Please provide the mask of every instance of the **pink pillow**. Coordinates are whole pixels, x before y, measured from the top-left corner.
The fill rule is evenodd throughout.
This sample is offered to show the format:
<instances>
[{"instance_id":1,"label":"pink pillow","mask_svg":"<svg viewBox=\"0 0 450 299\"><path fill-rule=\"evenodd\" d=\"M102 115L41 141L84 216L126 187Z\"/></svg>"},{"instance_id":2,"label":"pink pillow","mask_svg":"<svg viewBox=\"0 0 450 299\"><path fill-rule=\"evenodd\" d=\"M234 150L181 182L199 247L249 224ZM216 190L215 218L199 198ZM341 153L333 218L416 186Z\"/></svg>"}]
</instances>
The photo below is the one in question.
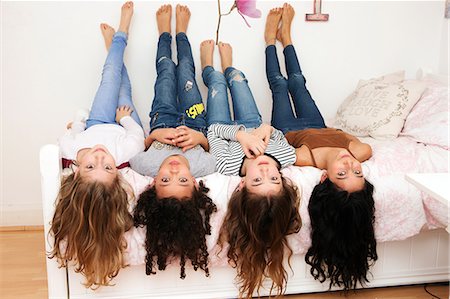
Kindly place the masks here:
<instances>
[{"instance_id":1,"label":"pink pillow","mask_svg":"<svg viewBox=\"0 0 450 299\"><path fill-rule=\"evenodd\" d=\"M425 81L427 84L427 90L423 93L421 98L412 109L407 117L403 128L400 134L402 136L407 136L418 142L430 145L436 145L448 150L449 148L449 104L448 100L449 96L449 88L443 84L436 81Z\"/></svg>"}]
</instances>

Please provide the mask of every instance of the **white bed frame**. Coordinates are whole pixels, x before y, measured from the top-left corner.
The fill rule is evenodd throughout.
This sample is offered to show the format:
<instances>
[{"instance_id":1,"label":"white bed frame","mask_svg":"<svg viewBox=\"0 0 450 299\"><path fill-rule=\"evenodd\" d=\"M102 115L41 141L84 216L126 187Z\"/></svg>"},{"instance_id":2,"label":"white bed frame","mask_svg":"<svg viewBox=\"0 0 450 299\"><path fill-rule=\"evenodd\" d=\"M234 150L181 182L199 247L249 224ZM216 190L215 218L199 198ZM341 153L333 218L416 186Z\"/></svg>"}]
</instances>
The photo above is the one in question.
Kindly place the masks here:
<instances>
[{"instance_id":1,"label":"white bed frame","mask_svg":"<svg viewBox=\"0 0 450 299\"><path fill-rule=\"evenodd\" d=\"M122 269L113 281L115 285L111 287L102 287L95 291L85 288L82 284L84 279L82 275L76 273L71 269L59 268L55 259L47 259L48 294L51 299L62 298L185 298L224 298L237 297L239 291L234 283L235 271L232 267L210 267L210 277L205 277L202 271L195 272L191 269L187 269L187 277L183 280L179 279L179 266L168 266L167 270L163 271L151 276L146 276L144 266L133 266ZM379 258L370 271L373 275L367 287L377 287L449 281L450 277L449 256L449 235L444 229L426 231L406 240L380 243L376 246ZM55 200L60 186L61 162L58 146L50 144L42 147L40 154L40 163L44 221L46 244L46 250L51 251L51 240L48 236L49 224L53 216ZM314 280L309 273L309 267L304 261L304 255L295 255L291 260L292 271L288 271L289 275L286 294L294 294L327 291L328 287L327 283L322 284ZM267 288L260 291L260 295L264 296L270 294Z\"/></svg>"}]
</instances>

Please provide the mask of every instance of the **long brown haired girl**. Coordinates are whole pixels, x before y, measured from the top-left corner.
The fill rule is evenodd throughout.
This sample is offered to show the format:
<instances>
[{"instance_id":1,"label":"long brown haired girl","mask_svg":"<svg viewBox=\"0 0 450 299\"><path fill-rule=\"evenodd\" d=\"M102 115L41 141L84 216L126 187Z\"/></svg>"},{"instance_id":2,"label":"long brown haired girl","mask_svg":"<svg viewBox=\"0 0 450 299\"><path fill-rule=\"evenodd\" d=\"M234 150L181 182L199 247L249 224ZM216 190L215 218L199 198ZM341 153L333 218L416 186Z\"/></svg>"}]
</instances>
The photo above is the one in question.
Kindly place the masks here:
<instances>
[{"instance_id":1,"label":"long brown haired girl","mask_svg":"<svg viewBox=\"0 0 450 299\"><path fill-rule=\"evenodd\" d=\"M95 288L104 285L109 285L111 280L125 264L122 255L126 246L124 233L132 227L133 221L128 209L128 199L134 195L122 178L117 167L126 162L137 153L144 150L144 133L131 99L131 88L126 69L123 63L123 56L127 41L128 30L133 13L133 2L126 2L122 7L120 24L118 32L106 24L101 24L101 30L104 37L106 46L109 51L103 70L101 83L96 95L87 121L79 119L69 125L70 129L67 135L60 138L59 143L63 157L75 165L75 172L63 179L56 203L55 213L51 224L50 235L54 240L53 248L50 253L50 258L56 258L61 266L73 265L76 272L82 273L86 277L85 286Z\"/></svg>"}]
</instances>

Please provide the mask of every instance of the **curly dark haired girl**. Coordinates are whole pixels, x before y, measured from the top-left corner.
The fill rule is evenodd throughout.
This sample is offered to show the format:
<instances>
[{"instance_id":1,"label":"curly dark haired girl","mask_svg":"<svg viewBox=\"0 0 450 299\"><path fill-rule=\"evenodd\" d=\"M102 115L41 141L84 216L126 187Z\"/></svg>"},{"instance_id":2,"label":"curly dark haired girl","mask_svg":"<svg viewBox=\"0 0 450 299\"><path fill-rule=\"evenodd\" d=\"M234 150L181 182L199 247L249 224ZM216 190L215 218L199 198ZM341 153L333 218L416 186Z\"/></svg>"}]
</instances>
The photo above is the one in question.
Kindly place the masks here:
<instances>
[{"instance_id":1,"label":"curly dark haired girl","mask_svg":"<svg viewBox=\"0 0 450 299\"><path fill-rule=\"evenodd\" d=\"M373 226L374 220L374 202L372 197L373 187L367 180L363 190L350 193L346 191L337 189L335 185L327 179L315 187L311 196L308 208L311 220L312 234L312 245L305 257L306 262L312 267L310 271L314 278L322 282L329 278L330 287L334 285L348 290L356 287L357 283L363 284L368 281L367 276L370 265L377 260L376 243Z\"/></svg>"},{"instance_id":2,"label":"curly dark haired girl","mask_svg":"<svg viewBox=\"0 0 450 299\"><path fill-rule=\"evenodd\" d=\"M201 269L205 271L205 275L209 277L208 262L208 254L205 236L211 233L211 227L209 223L211 214L217 210L216 206L207 195L209 189L200 181L198 187L194 187L191 197L179 199L174 197L162 198L157 197L155 186L152 186L141 194L134 212L134 216L135 226L147 226L146 237L146 275L155 274L156 265L160 271L165 269L169 258L174 257L179 257L181 269L180 278L184 279L186 275L185 270L186 259L190 260L194 270Z\"/></svg>"},{"instance_id":3,"label":"curly dark haired girl","mask_svg":"<svg viewBox=\"0 0 450 299\"><path fill-rule=\"evenodd\" d=\"M289 260L292 254L292 250L287 243L286 235L300 231L301 221L298 211L299 197L296 190L286 179L282 178L283 189L281 193L268 195L251 194L245 186L240 190L235 191L231 197L225 219L220 232L219 244L222 248L227 241L230 245L227 254L229 263L237 269L237 279L240 286L240 297L251 298L254 291L258 291L265 278L271 278L272 284L270 292L275 291L277 295L281 295L285 288L287 280L287 273L283 266L283 262L286 252Z\"/></svg>"}]
</instances>

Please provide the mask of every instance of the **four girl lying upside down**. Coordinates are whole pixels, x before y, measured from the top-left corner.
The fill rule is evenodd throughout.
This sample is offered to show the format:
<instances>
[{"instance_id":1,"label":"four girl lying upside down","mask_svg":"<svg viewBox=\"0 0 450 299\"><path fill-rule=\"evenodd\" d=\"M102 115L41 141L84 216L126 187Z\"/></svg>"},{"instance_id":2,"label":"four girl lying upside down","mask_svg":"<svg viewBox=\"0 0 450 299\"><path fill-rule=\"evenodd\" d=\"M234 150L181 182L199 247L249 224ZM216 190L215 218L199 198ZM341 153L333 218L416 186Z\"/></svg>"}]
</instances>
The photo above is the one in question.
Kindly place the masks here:
<instances>
[{"instance_id":1,"label":"four girl lying upside down","mask_svg":"<svg viewBox=\"0 0 450 299\"><path fill-rule=\"evenodd\" d=\"M203 83L208 87L207 111L204 106L195 77L195 67L187 32L191 13L187 6L177 5L175 9L177 64L172 59L172 5L162 5L156 13L159 35L156 60L157 75L150 113L150 134L146 137L132 101L130 82L123 59L133 12L133 2L126 2L122 7L120 23L117 33L110 25L100 24L108 53L102 73L102 79L87 119L79 119L69 124L70 130L59 142L63 157L72 162L74 172L62 180L50 232L55 244L49 257L56 257L62 266L72 265L86 277L86 286L93 288L109 284L125 264L122 255L127 245L123 234L133 226L146 226L146 275L155 274L157 269L162 271L174 256L180 258L181 278L186 277L185 266L188 259L196 271L200 267L208 277L208 254L205 236L211 232L210 216L217 210L203 181L195 179L215 172L242 177L231 196L218 241L221 248L227 250L228 263L236 269L241 297L250 298L268 277L272 282L272 289L278 296L284 292L288 274L282 262L293 254L285 236L299 231L302 224L299 213L300 196L297 187L279 171L289 165L317 167L324 170L320 183L314 188L308 207L311 219L311 245L305 257L314 278L348 290L366 282L369 266L377 257L373 225L374 215L373 187L364 177L360 163L371 157L371 147L345 132L325 126L323 118L308 90L291 37L291 27L295 12L289 3L271 10L267 16L265 32L266 73L273 99L273 107L271 125L263 123L245 74L233 66L231 44L218 43L222 70L217 72L213 66L214 41L206 40L200 44ZM154 177L153 181L140 196L132 216L129 211L129 199L135 195L118 170L125 165L143 175ZM282 44L287 76L282 75L275 46L278 41ZM231 94L233 117L229 109L228 88ZM290 97L294 103L295 115L291 108Z\"/></svg>"}]
</instances>

